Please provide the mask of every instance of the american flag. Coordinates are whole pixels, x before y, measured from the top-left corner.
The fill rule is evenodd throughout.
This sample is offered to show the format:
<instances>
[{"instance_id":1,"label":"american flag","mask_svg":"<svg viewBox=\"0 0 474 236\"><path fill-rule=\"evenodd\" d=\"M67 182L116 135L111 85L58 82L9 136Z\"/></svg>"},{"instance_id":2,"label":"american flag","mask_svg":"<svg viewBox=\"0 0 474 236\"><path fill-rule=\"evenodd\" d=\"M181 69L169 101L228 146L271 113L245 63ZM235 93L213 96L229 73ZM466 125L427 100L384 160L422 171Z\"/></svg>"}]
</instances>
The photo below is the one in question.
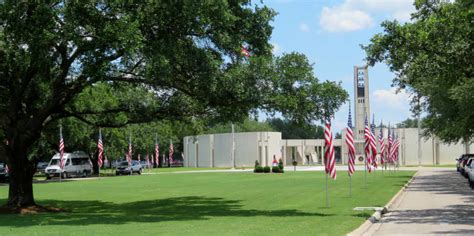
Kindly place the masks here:
<instances>
[{"instance_id":1,"label":"american flag","mask_svg":"<svg viewBox=\"0 0 474 236\"><path fill-rule=\"evenodd\" d=\"M365 128L364 132L365 142L365 152L366 162L366 166L370 174L372 167L372 160L373 162L372 155L373 150L374 152L373 146L375 143L375 141L368 124L367 116L365 119Z\"/></svg>"},{"instance_id":2,"label":"american flag","mask_svg":"<svg viewBox=\"0 0 474 236\"><path fill-rule=\"evenodd\" d=\"M399 139L397 134L395 141L394 147L395 151L394 152L394 162L397 163L398 161L399 153L400 139Z\"/></svg>"},{"instance_id":3,"label":"american flag","mask_svg":"<svg viewBox=\"0 0 474 236\"><path fill-rule=\"evenodd\" d=\"M132 148L131 137L130 135L129 140L128 152L126 156L126 157L129 164L131 167L132 159Z\"/></svg>"},{"instance_id":4,"label":"american flag","mask_svg":"<svg viewBox=\"0 0 474 236\"><path fill-rule=\"evenodd\" d=\"M397 160L398 150L400 143L399 139L395 135L394 130L392 130L393 144L392 149L390 154L393 165Z\"/></svg>"},{"instance_id":5,"label":"american flag","mask_svg":"<svg viewBox=\"0 0 474 236\"><path fill-rule=\"evenodd\" d=\"M169 154L169 164L172 164L173 162L174 147L172 141L170 141Z\"/></svg>"},{"instance_id":6,"label":"american flag","mask_svg":"<svg viewBox=\"0 0 474 236\"><path fill-rule=\"evenodd\" d=\"M159 164L159 143L157 142L155 142L155 161L157 168Z\"/></svg>"},{"instance_id":7,"label":"american flag","mask_svg":"<svg viewBox=\"0 0 474 236\"><path fill-rule=\"evenodd\" d=\"M334 150L332 134L331 129L331 124L329 120L326 120L324 133L325 141L325 166L326 174L330 173L329 174L331 178L336 179L335 157Z\"/></svg>"},{"instance_id":8,"label":"american flag","mask_svg":"<svg viewBox=\"0 0 474 236\"><path fill-rule=\"evenodd\" d=\"M383 166L385 162L384 157L385 159L385 148L383 132L383 125L381 121L379 135L378 139L380 147L380 161L383 169Z\"/></svg>"},{"instance_id":9,"label":"american flag","mask_svg":"<svg viewBox=\"0 0 474 236\"><path fill-rule=\"evenodd\" d=\"M99 135L97 147L98 149L98 164L99 168L101 168L103 164L103 159L102 161L103 153L103 147L101 131L99 128Z\"/></svg>"},{"instance_id":10,"label":"american flag","mask_svg":"<svg viewBox=\"0 0 474 236\"><path fill-rule=\"evenodd\" d=\"M60 160L60 168L63 169L64 167L64 158L63 160L64 152L64 145L65 147L62 133L62 126L60 126L60 137L59 144Z\"/></svg>"},{"instance_id":11,"label":"american flag","mask_svg":"<svg viewBox=\"0 0 474 236\"><path fill-rule=\"evenodd\" d=\"M387 159L388 163L391 163L391 154L393 147L392 148L393 144L392 136L390 126L389 124L388 131L388 138L387 142L388 140L387 155Z\"/></svg>"},{"instance_id":12,"label":"american flag","mask_svg":"<svg viewBox=\"0 0 474 236\"><path fill-rule=\"evenodd\" d=\"M248 49L246 47L242 46L241 48L241 52L243 56L248 57L246 58L250 57L250 53Z\"/></svg>"},{"instance_id":13,"label":"american flag","mask_svg":"<svg viewBox=\"0 0 474 236\"><path fill-rule=\"evenodd\" d=\"M345 141L348 147L348 171L349 177L353 175L355 171L355 151L353 134L352 127L351 113L350 106L349 107L349 111L347 129L346 127L347 133L346 131Z\"/></svg>"},{"instance_id":14,"label":"american flag","mask_svg":"<svg viewBox=\"0 0 474 236\"><path fill-rule=\"evenodd\" d=\"M372 153L372 165L374 166L374 170L378 167L377 152L376 142L375 135L375 120L374 115L373 113L373 117L371 125L371 134L374 141L373 140Z\"/></svg>"}]
</instances>

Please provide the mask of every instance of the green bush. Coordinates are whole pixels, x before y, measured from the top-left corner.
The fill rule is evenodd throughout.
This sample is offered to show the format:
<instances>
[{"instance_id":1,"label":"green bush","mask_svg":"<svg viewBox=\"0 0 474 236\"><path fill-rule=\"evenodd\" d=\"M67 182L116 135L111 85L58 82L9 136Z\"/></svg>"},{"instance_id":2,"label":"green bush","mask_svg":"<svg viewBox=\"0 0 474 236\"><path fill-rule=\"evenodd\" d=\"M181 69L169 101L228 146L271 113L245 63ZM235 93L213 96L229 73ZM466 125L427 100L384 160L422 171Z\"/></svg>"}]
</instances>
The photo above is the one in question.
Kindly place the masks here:
<instances>
[{"instance_id":1,"label":"green bush","mask_svg":"<svg viewBox=\"0 0 474 236\"><path fill-rule=\"evenodd\" d=\"M271 168L269 166L265 166L263 169L263 172L266 173L270 173Z\"/></svg>"},{"instance_id":2,"label":"green bush","mask_svg":"<svg viewBox=\"0 0 474 236\"><path fill-rule=\"evenodd\" d=\"M254 168L258 167L259 166L260 166L259 162L257 159L255 162Z\"/></svg>"},{"instance_id":3,"label":"green bush","mask_svg":"<svg viewBox=\"0 0 474 236\"><path fill-rule=\"evenodd\" d=\"M278 166L280 169L282 173L284 169L284 167L283 162L281 158L279 160Z\"/></svg>"},{"instance_id":4,"label":"green bush","mask_svg":"<svg viewBox=\"0 0 474 236\"><path fill-rule=\"evenodd\" d=\"M273 166L275 167L272 167L271 171L274 173L282 173L282 170L277 166Z\"/></svg>"},{"instance_id":5,"label":"green bush","mask_svg":"<svg viewBox=\"0 0 474 236\"><path fill-rule=\"evenodd\" d=\"M264 170L263 167L259 166L257 166L254 170L255 173L263 173Z\"/></svg>"}]
</instances>

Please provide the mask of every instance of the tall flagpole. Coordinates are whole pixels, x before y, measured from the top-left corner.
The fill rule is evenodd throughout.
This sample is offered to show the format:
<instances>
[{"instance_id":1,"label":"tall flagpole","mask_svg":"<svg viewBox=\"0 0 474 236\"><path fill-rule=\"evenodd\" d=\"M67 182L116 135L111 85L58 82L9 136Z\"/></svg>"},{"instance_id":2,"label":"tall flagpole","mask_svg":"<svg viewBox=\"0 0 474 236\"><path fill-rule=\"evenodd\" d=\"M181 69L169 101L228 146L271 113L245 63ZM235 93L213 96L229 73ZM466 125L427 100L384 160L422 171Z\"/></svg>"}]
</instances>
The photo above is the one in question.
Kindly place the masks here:
<instances>
[{"instance_id":1,"label":"tall flagpole","mask_svg":"<svg viewBox=\"0 0 474 236\"><path fill-rule=\"evenodd\" d=\"M234 125L232 122L231 126L232 134L232 138L231 155L231 164L232 168L231 168L232 170L235 169L235 136L234 129Z\"/></svg>"},{"instance_id":2,"label":"tall flagpole","mask_svg":"<svg viewBox=\"0 0 474 236\"><path fill-rule=\"evenodd\" d=\"M101 132L101 128L99 128L99 138L100 142L102 142L101 139L102 139ZM101 166L98 166L98 178L100 181L100 172ZM98 160L101 158L100 153L100 149L98 155ZM99 161L102 162L102 160Z\"/></svg>"},{"instance_id":3,"label":"tall flagpole","mask_svg":"<svg viewBox=\"0 0 474 236\"><path fill-rule=\"evenodd\" d=\"M60 182L62 182L62 178L63 166L62 161L63 163L63 155L61 154L61 150L60 151L60 160L59 165L60 169L59 178ZM62 133L62 125L60 122L60 143L63 142L64 144ZM61 147L59 148L61 149Z\"/></svg>"}]
</instances>

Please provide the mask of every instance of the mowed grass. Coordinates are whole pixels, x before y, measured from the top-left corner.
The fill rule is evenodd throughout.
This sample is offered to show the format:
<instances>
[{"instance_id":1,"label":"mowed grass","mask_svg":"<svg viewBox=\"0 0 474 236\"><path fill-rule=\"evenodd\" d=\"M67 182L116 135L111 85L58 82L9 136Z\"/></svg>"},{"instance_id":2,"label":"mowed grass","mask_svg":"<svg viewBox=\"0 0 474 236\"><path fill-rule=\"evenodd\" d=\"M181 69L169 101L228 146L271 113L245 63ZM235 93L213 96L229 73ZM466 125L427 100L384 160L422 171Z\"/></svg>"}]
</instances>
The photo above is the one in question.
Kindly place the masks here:
<instances>
[{"instance_id":1,"label":"mowed grass","mask_svg":"<svg viewBox=\"0 0 474 236\"><path fill-rule=\"evenodd\" d=\"M149 175L112 177L90 180L34 184L35 196L38 204L64 208L70 211L66 213L44 213L33 215L0 215L0 235L193 235L344 235L361 225L373 213L353 211L354 206L384 206L402 186L410 179L414 172L381 173L371 174L367 177L368 188L364 189L364 172L357 172L353 180L353 196L349 197L349 179L346 172L338 172L338 180L329 180L330 208L325 207L325 176L323 172L289 172L282 174L226 173L172 173ZM8 186L0 186L0 204L4 204L8 193Z\"/></svg>"}]
</instances>

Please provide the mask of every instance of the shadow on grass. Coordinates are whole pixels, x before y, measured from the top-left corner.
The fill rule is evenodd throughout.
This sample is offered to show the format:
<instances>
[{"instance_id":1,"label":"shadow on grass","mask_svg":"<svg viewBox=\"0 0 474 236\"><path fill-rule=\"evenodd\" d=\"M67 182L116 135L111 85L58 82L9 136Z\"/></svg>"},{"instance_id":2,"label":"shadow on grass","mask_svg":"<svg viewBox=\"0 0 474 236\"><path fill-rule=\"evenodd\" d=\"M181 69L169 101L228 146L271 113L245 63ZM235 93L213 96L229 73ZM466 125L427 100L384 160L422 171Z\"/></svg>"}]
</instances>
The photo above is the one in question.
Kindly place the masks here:
<instances>
[{"instance_id":1,"label":"shadow on grass","mask_svg":"<svg viewBox=\"0 0 474 236\"><path fill-rule=\"evenodd\" d=\"M0 215L0 226L21 227L39 225L82 225L105 224L123 224L132 222L139 223L154 222L177 221L202 220L207 220L211 217L253 217L257 216L276 217L289 217L310 216L323 217L332 215L333 214L312 213L295 210L264 210L242 209L241 201L233 200L228 200L220 198L211 198L195 196L189 196L185 197L181 197L122 203L116 203L96 201L66 201L46 200L38 201L38 204L64 208L72 211L68 213L44 213L33 215Z\"/></svg>"},{"instance_id":2,"label":"shadow on grass","mask_svg":"<svg viewBox=\"0 0 474 236\"><path fill-rule=\"evenodd\" d=\"M367 219L372 216L372 214L367 212L364 212L360 213L353 214L350 216L365 218L363 219Z\"/></svg>"}]
</instances>

